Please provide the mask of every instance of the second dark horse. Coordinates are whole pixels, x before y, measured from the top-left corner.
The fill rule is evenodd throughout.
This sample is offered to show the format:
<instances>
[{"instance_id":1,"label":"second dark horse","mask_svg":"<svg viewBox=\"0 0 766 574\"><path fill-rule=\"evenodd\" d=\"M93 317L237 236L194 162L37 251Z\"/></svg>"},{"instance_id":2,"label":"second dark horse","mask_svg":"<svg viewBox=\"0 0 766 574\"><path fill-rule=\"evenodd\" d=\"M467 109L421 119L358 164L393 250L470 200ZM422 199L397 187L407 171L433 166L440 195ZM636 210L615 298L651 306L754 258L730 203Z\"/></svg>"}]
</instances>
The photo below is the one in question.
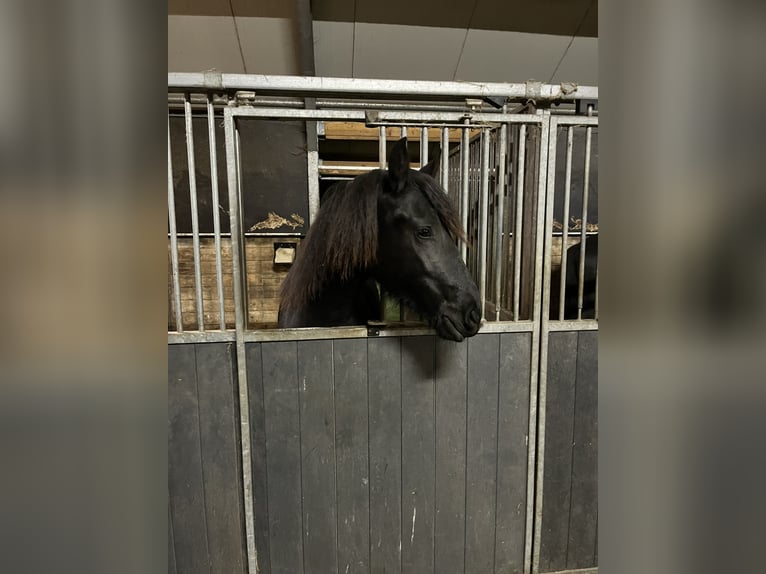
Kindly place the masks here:
<instances>
[{"instance_id":1,"label":"second dark horse","mask_svg":"<svg viewBox=\"0 0 766 574\"><path fill-rule=\"evenodd\" d=\"M406 141L403 137L391 149L388 170L375 170L327 190L317 218L301 245L295 262L283 284L279 314L279 326L284 328L360 325L380 318L380 300L375 282L424 317L442 338L457 341L476 335L481 321L480 298L477 288L460 256L455 240L464 238L460 222L446 194L434 177L438 158L418 171L410 169Z\"/></svg>"}]
</instances>

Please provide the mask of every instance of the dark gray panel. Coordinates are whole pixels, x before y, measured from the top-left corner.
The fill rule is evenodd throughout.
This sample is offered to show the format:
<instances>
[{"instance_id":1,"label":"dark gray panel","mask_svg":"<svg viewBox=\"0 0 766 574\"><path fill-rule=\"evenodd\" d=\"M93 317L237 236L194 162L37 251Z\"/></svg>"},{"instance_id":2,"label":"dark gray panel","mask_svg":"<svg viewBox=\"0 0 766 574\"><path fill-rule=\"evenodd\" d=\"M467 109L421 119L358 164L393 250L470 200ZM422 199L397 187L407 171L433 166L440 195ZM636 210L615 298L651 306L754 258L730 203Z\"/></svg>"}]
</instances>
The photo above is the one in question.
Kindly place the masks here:
<instances>
[{"instance_id":1,"label":"dark gray panel","mask_svg":"<svg viewBox=\"0 0 766 574\"><path fill-rule=\"evenodd\" d=\"M172 518L170 507L168 504L168 574L177 574L174 540Z\"/></svg>"},{"instance_id":2,"label":"dark gray panel","mask_svg":"<svg viewBox=\"0 0 766 574\"><path fill-rule=\"evenodd\" d=\"M321 341L307 341L298 343L298 369L300 383L302 480L303 494L303 539L305 565L310 573L337 573L336 544L337 523L335 497L335 436L333 390L332 340Z\"/></svg>"},{"instance_id":3,"label":"dark gray panel","mask_svg":"<svg viewBox=\"0 0 766 574\"><path fill-rule=\"evenodd\" d=\"M368 433L367 346L366 339L348 339L332 341L335 373L337 496L338 530L338 569L342 573L369 572L370 539Z\"/></svg>"},{"instance_id":4,"label":"dark gray panel","mask_svg":"<svg viewBox=\"0 0 766 574\"><path fill-rule=\"evenodd\" d=\"M433 526L435 453L434 418L434 336L402 337L402 547L402 573L423 574L433 571Z\"/></svg>"},{"instance_id":5,"label":"dark gray panel","mask_svg":"<svg viewBox=\"0 0 766 574\"><path fill-rule=\"evenodd\" d=\"M577 351L577 332L557 332L549 334L545 436L541 544L539 568L541 572L563 571L566 567L571 486L571 470Z\"/></svg>"},{"instance_id":6,"label":"dark gray panel","mask_svg":"<svg viewBox=\"0 0 766 574\"><path fill-rule=\"evenodd\" d=\"M301 492L301 475L299 401L297 371L297 348L295 342L262 343L262 354L264 393L268 494L271 572L275 574L294 574L303 571L303 551Z\"/></svg>"},{"instance_id":7,"label":"dark gray panel","mask_svg":"<svg viewBox=\"0 0 766 574\"><path fill-rule=\"evenodd\" d=\"M597 508L597 449L598 331L579 332L578 343L576 392L574 408L574 434L572 462L572 485L567 564L569 569L593 567L595 563Z\"/></svg>"},{"instance_id":8,"label":"dark gray panel","mask_svg":"<svg viewBox=\"0 0 766 574\"><path fill-rule=\"evenodd\" d=\"M464 564L466 475L466 423L467 343L456 343L437 339L435 354L435 444L436 448L435 469L435 506L434 527L435 561L434 570L440 574L462 573Z\"/></svg>"},{"instance_id":9,"label":"dark gray panel","mask_svg":"<svg viewBox=\"0 0 766 574\"><path fill-rule=\"evenodd\" d=\"M196 364L199 402L201 446L203 455L203 474L205 494L205 509L210 550L210 563L212 572L244 572L246 561L244 531L244 514L242 510L242 488L238 431L239 422L235 398L237 392L234 380L231 342L196 345Z\"/></svg>"},{"instance_id":10,"label":"dark gray panel","mask_svg":"<svg viewBox=\"0 0 766 574\"><path fill-rule=\"evenodd\" d=\"M168 345L168 415L169 419L168 450L168 486L176 554L176 567L182 573L210 572L201 456L195 354L195 346L191 344L178 345Z\"/></svg>"},{"instance_id":11,"label":"dark gray panel","mask_svg":"<svg viewBox=\"0 0 766 574\"><path fill-rule=\"evenodd\" d=\"M251 343L246 345L246 355L249 399L253 498L255 522L255 541L258 563L261 574L271 574L270 556L269 525L268 491L267 486L267 467L264 396L261 348L261 343Z\"/></svg>"},{"instance_id":12,"label":"dark gray panel","mask_svg":"<svg viewBox=\"0 0 766 574\"><path fill-rule=\"evenodd\" d=\"M497 507L495 549L495 572L510 573L514 574L523 572L524 545L526 528L527 480L528 433L532 335L528 333L509 333L500 335L499 381L498 459Z\"/></svg>"},{"instance_id":13,"label":"dark gray panel","mask_svg":"<svg viewBox=\"0 0 766 574\"><path fill-rule=\"evenodd\" d=\"M465 572L481 574L493 571L494 558L497 463L498 381L500 335L496 334L485 334L468 339L468 367L469 379L467 393L466 527L465 550Z\"/></svg>"},{"instance_id":14,"label":"dark gray panel","mask_svg":"<svg viewBox=\"0 0 766 574\"><path fill-rule=\"evenodd\" d=\"M401 419L402 407L401 338L381 338L368 340L369 406L370 504L370 571L374 574L394 574L401 571L401 476L402 436Z\"/></svg>"}]
</instances>

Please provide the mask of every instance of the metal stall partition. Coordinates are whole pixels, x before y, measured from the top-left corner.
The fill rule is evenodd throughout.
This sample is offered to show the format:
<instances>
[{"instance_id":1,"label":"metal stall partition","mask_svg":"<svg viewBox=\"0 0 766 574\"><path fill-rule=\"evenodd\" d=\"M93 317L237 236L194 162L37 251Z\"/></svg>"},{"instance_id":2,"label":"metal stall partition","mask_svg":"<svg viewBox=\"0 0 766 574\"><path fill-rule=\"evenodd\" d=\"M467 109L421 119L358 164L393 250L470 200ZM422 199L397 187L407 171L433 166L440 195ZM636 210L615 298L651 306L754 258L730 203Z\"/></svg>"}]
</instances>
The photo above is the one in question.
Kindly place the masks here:
<instances>
[{"instance_id":1,"label":"metal stall partition","mask_svg":"<svg viewBox=\"0 0 766 574\"><path fill-rule=\"evenodd\" d=\"M597 182L593 174L597 165L597 147L593 145L598 125L598 117L560 117L552 116L549 141L542 326L541 336L535 527L532 571L536 573L573 571L596 572L598 564L597 442L598 354Z\"/></svg>"},{"instance_id":2,"label":"metal stall partition","mask_svg":"<svg viewBox=\"0 0 766 574\"><path fill-rule=\"evenodd\" d=\"M497 93L519 102L529 96L530 86L273 77L170 74L169 91L182 94L185 123L191 126L192 111L205 112L210 127L211 157L228 189L218 197L227 221L212 222L216 291L199 293L201 229L193 226L190 258L178 260L178 191L169 165L169 343L173 352L169 373L173 459L178 464L169 469L171 562L177 571L318 572L524 572L537 568L541 468L537 466L539 421L538 378L546 313L544 277L549 140L556 119L546 111L522 114L472 109L442 100ZM387 129L415 130L420 139L421 164L427 162L429 133L435 131L442 151L441 182L458 207L470 236L462 252L481 290L486 320L477 336L461 344L444 342L422 327L263 330L247 320L254 304L245 219L249 209L242 174L249 143L240 133L247 122L354 121L379 130L379 163L384 166ZM192 288L195 315L211 298L221 321L206 326L207 317L197 317L197 328L185 328L179 294L184 284ZM316 154L304 156L309 222L319 206L319 161ZM216 419L204 397L216 370L226 384L216 390L229 407ZM530 89L539 99L570 100L595 95L588 87L575 97L552 86L535 86ZM296 96L318 95L315 109L306 109ZM408 103L363 101L372 97L408 97ZM187 155L194 156L193 133L184 133ZM450 132L460 132L450 151ZM283 233L298 242L300 233Z\"/></svg>"}]
</instances>

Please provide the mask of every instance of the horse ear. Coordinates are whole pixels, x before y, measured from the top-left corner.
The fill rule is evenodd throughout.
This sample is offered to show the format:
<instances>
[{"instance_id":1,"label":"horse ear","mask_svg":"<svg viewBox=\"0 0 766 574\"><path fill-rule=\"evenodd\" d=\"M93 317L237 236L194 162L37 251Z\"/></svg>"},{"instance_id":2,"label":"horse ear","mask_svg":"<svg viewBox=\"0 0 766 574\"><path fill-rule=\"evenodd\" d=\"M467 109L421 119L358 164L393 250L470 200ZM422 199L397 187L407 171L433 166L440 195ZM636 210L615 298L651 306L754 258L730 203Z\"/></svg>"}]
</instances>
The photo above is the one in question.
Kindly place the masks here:
<instances>
[{"instance_id":1,"label":"horse ear","mask_svg":"<svg viewBox=\"0 0 766 574\"><path fill-rule=\"evenodd\" d=\"M409 160L406 137L400 139L391 149L388 168L390 182L394 191L401 191L406 183L409 169Z\"/></svg>"},{"instance_id":2,"label":"horse ear","mask_svg":"<svg viewBox=\"0 0 766 574\"><path fill-rule=\"evenodd\" d=\"M439 163L440 157L440 150L437 150L432 160L427 164L420 169L420 172L435 178L438 172Z\"/></svg>"}]
</instances>

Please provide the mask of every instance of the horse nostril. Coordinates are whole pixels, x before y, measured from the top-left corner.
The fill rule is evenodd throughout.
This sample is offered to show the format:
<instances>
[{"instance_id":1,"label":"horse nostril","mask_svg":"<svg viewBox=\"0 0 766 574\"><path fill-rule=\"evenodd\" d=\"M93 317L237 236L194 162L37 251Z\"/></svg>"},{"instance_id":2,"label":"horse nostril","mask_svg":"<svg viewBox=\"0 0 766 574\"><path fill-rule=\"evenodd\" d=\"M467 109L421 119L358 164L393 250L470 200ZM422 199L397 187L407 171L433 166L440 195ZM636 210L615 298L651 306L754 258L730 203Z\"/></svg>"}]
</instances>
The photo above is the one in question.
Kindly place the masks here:
<instances>
[{"instance_id":1,"label":"horse nostril","mask_svg":"<svg viewBox=\"0 0 766 574\"><path fill-rule=\"evenodd\" d=\"M481 319L481 315L479 309L475 307L468 313L467 319L467 323L474 326L479 324Z\"/></svg>"}]
</instances>

